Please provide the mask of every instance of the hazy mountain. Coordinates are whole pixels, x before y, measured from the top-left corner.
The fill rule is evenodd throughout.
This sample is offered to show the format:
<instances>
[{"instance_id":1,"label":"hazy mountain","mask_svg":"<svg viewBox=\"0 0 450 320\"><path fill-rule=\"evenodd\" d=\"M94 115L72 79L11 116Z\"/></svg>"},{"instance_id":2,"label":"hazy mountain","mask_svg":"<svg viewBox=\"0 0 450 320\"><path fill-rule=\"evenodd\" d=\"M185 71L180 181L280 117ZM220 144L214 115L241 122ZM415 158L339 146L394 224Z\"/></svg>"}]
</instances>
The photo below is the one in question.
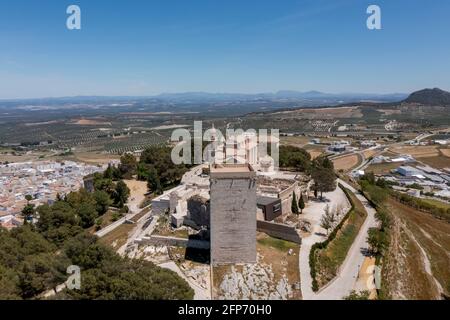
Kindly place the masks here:
<instances>
[{"instance_id":1,"label":"hazy mountain","mask_svg":"<svg viewBox=\"0 0 450 320\"><path fill-rule=\"evenodd\" d=\"M450 92L445 91L438 88L432 89L426 89L414 92L410 94L408 98L403 101L409 103L417 103L425 105L431 105L435 106L450 105Z\"/></svg>"},{"instance_id":2,"label":"hazy mountain","mask_svg":"<svg viewBox=\"0 0 450 320\"><path fill-rule=\"evenodd\" d=\"M218 101L222 102L245 101L270 100L293 100L302 102L335 103L349 102L368 101L391 102L400 101L406 98L407 94L398 93L388 94L347 93L325 93L317 91L311 91L303 92L291 90L284 90L273 93L241 94L233 93L215 93L197 92L175 93L167 93L156 96L154 98L178 102L182 101L201 102L209 102Z\"/></svg>"},{"instance_id":3,"label":"hazy mountain","mask_svg":"<svg viewBox=\"0 0 450 320\"><path fill-rule=\"evenodd\" d=\"M33 105L38 106L46 105L50 106L79 105L81 104L99 106L97 105L112 106L116 104L133 103L146 103L195 104L232 104L245 102L253 104L258 103L273 104L274 106L278 103L293 103L303 106L336 105L345 103L370 101L377 102L396 102L408 98L406 94L397 93L391 94L344 93L327 93L316 91L310 91L304 92L289 90L284 90L273 93L256 93L252 94L240 93L219 93L197 92L167 93L151 96L81 96L26 99L16 99L0 100L0 107L21 106Z\"/></svg>"}]
</instances>

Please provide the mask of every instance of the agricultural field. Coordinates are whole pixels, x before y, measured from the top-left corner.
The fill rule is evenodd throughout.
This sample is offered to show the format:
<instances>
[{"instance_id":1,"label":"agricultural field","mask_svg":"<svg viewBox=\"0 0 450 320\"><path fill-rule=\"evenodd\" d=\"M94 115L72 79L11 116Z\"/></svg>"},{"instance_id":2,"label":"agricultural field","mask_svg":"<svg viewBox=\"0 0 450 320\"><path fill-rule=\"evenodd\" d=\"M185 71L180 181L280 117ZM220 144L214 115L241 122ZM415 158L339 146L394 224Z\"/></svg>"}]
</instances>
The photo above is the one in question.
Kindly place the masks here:
<instances>
[{"instance_id":1,"label":"agricultural field","mask_svg":"<svg viewBox=\"0 0 450 320\"><path fill-rule=\"evenodd\" d=\"M365 150L363 153L363 154L366 159L370 159L368 158L375 156L373 155L377 154L377 150L369 149L371 150Z\"/></svg>"},{"instance_id":2,"label":"agricultural field","mask_svg":"<svg viewBox=\"0 0 450 320\"><path fill-rule=\"evenodd\" d=\"M326 153L325 148L326 147L319 145L315 145L310 144L306 145L302 148L304 149L310 154L312 159L316 158Z\"/></svg>"},{"instance_id":3,"label":"agricultural field","mask_svg":"<svg viewBox=\"0 0 450 320\"><path fill-rule=\"evenodd\" d=\"M355 167L359 164L361 163L361 156L357 154L353 154L345 156L336 158L332 160L335 168L337 170L341 170L348 171Z\"/></svg>"},{"instance_id":4,"label":"agricultural field","mask_svg":"<svg viewBox=\"0 0 450 320\"><path fill-rule=\"evenodd\" d=\"M304 136L284 136L280 137L280 144L283 145L288 145L302 148L303 147L306 145L308 145L311 139L310 137Z\"/></svg>"},{"instance_id":5,"label":"agricultural field","mask_svg":"<svg viewBox=\"0 0 450 320\"><path fill-rule=\"evenodd\" d=\"M381 163L379 164L371 164L364 170L367 172L372 172L376 175L385 175L391 173L391 170L397 169L398 167L402 165L402 163ZM410 165L414 165L416 163L410 163Z\"/></svg>"},{"instance_id":6,"label":"agricultural field","mask_svg":"<svg viewBox=\"0 0 450 320\"><path fill-rule=\"evenodd\" d=\"M295 110L284 111L276 112L275 115L282 115L285 117L293 117L301 119L307 119L312 120L321 119L357 118L361 118L363 115L358 107L340 107L338 108L311 108Z\"/></svg>"},{"instance_id":7,"label":"agricultural field","mask_svg":"<svg viewBox=\"0 0 450 320\"><path fill-rule=\"evenodd\" d=\"M400 146L396 146L392 148L390 148L390 151L401 155L402 154L408 154L418 159L423 158L435 157L440 155L439 149L438 146L434 145L428 146L414 146L402 145Z\"/></svg>"}]
</instances>

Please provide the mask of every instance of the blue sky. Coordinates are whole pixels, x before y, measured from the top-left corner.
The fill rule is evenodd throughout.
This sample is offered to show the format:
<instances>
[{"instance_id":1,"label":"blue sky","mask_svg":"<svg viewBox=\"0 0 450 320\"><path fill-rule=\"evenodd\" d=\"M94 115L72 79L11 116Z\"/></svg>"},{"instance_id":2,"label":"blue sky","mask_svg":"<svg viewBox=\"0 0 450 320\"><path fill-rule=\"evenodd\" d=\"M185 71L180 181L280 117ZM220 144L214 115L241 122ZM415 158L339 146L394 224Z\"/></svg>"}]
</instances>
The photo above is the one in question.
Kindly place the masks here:
<instances>
[{"instance_id":1,"label":"blue sky","mask_svg":"<svg viewBox=\"0 0 450 320\"><path fill-rule=\"evenodd\" d=\"M39 0L0 0L0 99L79 95L150 95L165 92L201 91L216 92L270 92L280 90L387 93L396 92L408 92L426 87L440 87L450 91L450 0L388 0L296 0L271 1L261 0L116 0L112 1L102 0ZM66 27L66 7L71 4L80 5L82 12L82 31L69 31ZM369 31L366 27L366 10L369 4L378 4L382 11L382 31Z\"/></svg>"}]
</instances>

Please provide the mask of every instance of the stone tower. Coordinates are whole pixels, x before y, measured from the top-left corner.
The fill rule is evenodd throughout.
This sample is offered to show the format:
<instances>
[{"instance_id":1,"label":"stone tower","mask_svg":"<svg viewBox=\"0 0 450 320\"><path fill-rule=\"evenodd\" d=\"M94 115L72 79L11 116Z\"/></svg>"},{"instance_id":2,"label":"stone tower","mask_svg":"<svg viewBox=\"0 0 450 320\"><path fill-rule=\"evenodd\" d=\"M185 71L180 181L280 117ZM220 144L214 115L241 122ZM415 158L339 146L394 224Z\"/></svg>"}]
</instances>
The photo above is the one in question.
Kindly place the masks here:
<instances>
[{"instance_id":1,"label":"stone tower","mask_svg":"<svg viewBox=\"0 0 450 320\"><path fill-rule=\"evenodd\" d=\"M256 263L256 213L257 209L256 200L256 173L249 164L213 164L210 169L210 208L211 254L211 263L214 265L220 264L251 263Z\"/></svg>"}]
</instances>

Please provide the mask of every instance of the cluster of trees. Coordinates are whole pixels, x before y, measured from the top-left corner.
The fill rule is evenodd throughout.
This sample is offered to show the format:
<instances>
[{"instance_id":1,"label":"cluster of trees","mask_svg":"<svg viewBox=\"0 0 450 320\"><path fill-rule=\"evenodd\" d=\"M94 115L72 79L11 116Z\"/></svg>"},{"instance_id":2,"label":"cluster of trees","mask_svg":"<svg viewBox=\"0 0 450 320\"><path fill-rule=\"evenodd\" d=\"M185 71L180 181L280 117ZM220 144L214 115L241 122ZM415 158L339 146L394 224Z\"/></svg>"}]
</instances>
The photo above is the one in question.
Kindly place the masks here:
<instances>
[{"instance_id":1,"label":"cluster of trees","mask_svg":"<svg viewBox=\"0 0 450 320\"><path fill-rule=\"evenodd\" d=\"M164 145L154 145L147 148L141 155L139 163L132 154L126 154L121 157L121 163L118 170L120 171L121 177L131 178L132 176L136 175L139 180L147 181L149 190L153 193L160 194L165 190L170 188L180 182L183 175L189 168L187 165L178 165L174 164L171 158L171 153L172 149L168 146Z\"/></svg>"},{"instance_id":2,"label":"cluster of trees","mask_svg":"<svg viewBox=\"0 0 450 320\"><path fill-rule=\"evenodd\" d=\"M102 192L106 193L111 200L111 204L119 208L124 208L130 194L130 191L126 184L122 179L123 177L121 169L111 166L110 166L102 173L95 173L93 177L95 191L98 192L102 191Z\"/></svg>"},{"instance_id":3,"label":"cluster of trees","mask_svg":"<svg viewBox=\"0 0 450 320\"><path fill-rule=\"evenodd\" d=\"M149 189L152 192L158 194L162 193L162 191L172 187L180 182L183 175L189 168L188 166L183 164L179 165L174 164L171 158L171 148L168 146L151 146L142 153L138 167L138 178L147 181Z\"/></svg>"},{"instance_id":4,"label":"cluster of trees","mask_svg":"<svg viewBox=\"0 0 450 320\"><path fill-rule=\"evenodd\" d=\"M84 188L77 192L71 192L63 199L59 198L53 205L43 205L37 208L36 213L38 220L35 226L37 230L47 238L52 240L53 242L62 243L69 237L73 236L78 233L83 229L93 226L97 218L100 217L106 213L112 201L108 193L102 190L97 190L93 193L89 193Z\"/></svg>"},{"instance_id":5,"label":"cluster of trees","mask_svg":"<svg viewBox=\"0 0 450 320\"><path fill-rule=\"evenodd\" d=\"M279 146L279 164L280 168L288 169L292 169L296 171L303 172L310 172L312 163L311 160L311 155L304 149L293 146Z\"/></svg>"},{"instance_id":6,"label":"cluster of trees","mask_svg":"<svg viewBox=\"0 0 450 320\"><path fill-rule=\"evenodd\" d=\"M368 231L368 235L367 240L370 247L371 253L375 256L378 261L382 258L389 245L390 240L389 236L390 224L390 217L386 207L384 205L390 194L389 185L384 179L375 179L373 173L368 173L360 179L359 183L363 192L376 208L376 217L380 224L379 228L370 228Z\"/></svg>"},{"instance_id":7,"label":"cluster of trees","mask_svg":"<svg viewBox=\"0 0 450 320\"><path fill-rule=\"evenodd\" d=\"M334 170L334 166L333 162L323 155L313 160L312 164L311 173L311 177L314 181L313 189L317 198L317 195L320 191L320 196L322 199L323 192L330 192L335 190L337 186L336 181L336 175Z\"/></svg>"},{"instance_id":8,"label":"cluster of trees","mask_svg":"<svg viewBox=\"0 0 450 320\"><path fill-rule=\"evenodd\" d=\"M322 197L323 192L330 192L336 190L336 176L333 162L323 155L312 160L310 154L304 149L293 146L280 146L279 164L280 168L293 170L303 172L310 174L314 182L313 189L317 198L319 192L321 197Z\"/></svg>"},{"instance_id":9,"label":"cluster of trees","mask_svg":"<svg viewBox=\"0 0 450 320\"><path fill-rule=\"evenodd\" d=\"M30 299L47 290L56 286L65 281L65 269L71 262L62 254L55 254L57 246L48 241L40 234L34 231L30 225L26 225L9 231L0 227L0 300L13 299Z\"/></svg>"},{"instance_id":10,"label":"cluster of trees","mask_svg":"<svg viewBox=\"0 0 450 320\"><path fill-rule=\"evenodd\" d=\"M109 248L99 243L97 237L91 235L83 230L61 242L46 237L31 225L27 225L9 231L0 228L0 287L0 300L13 299L39 299L41 294L65 282L68 276L66 272L68 266L75 265L81 268L81 290L64 290L52 298L59 299L192 299L193 291L186 282L171 271L162 269L147 261L122 258Z\"/></svg>"},{"instance_id":11,"label":"cluster of trees","mask_svg":"<svg viewBox=\"0 0 450 320\"><path fill-rule=\"evenodd\" d=\"M193 291L186 282L171 271L162 269L147 261L138 261L120 257L110 248L99 243L97 237L84 230L93 224L97 216L105 213L113 200L107 191L100 188L92 194L83 189L69 194L63 199L59 196L54 204L40 206L32 213L37 219L36 224L29 223L9 231L0 227L0 295L0 299L32 299L39 298L41 294L65 282L68 276L66 272L68 266L77 265L81 270L81 290L64 290L53 298L62 299L192 299ZM110 184L98 180L97 183L105 186ZM117 191L120 180L113 189Z\"/></svg>"},{"instance_id":12,"label":"cluster of trees","mask_svg":"<svg viewBox=\"0 0 450 320\"><path fill-rule=\"evenodd\" d=\"M91 227L95 222L97 218L102 216L107 212L109 207L113 202L109 194L103 190L96 190L92 193L88 192L83 188L78 191L70 193L63 198L58 194L54 205L42 205L35 209L33 204L27 203L22 212L24 219L24 225L31 224L35 218L37 219L36 228L47 237L57 242L63 242L66 238L75 234L81 229ZM26 196L27 201L31 201L31 196Z\"/></svg>"}]
</instances>

